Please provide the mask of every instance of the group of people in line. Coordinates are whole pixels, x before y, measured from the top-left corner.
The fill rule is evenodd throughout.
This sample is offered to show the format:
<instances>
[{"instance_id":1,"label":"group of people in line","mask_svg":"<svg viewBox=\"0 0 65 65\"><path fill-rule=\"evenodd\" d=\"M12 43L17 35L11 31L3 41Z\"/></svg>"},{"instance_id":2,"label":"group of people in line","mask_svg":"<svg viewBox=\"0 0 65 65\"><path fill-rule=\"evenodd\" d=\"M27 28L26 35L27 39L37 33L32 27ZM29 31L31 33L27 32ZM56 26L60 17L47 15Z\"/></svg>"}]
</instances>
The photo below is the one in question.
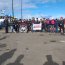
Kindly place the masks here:
<instances>
[{"instance_id":1,"label":"group of people in line","mask_svg":"<svg viewBox=\"0 0 65 65\"><path fill-rule=\"evenodd\" d=\"M62 16L60 19L51 19L51 21L48 17L48 19L44 18L39 20L37 17L35 21L35 18L29 19L21 19L19 20L15 19L11 21L13 22L9 23L7 17L4 21L5 27L5 32L8 33L8 27L10 27L11 25L12 29L12 33L14 28L15 32L19 32L19 29L21 25L23 25L27 26L27 32L32 31L32 24L35 23L35 24L42 23L42 28L40 32L44 32L42 31L49 32L54 32L59 33L57 32L64 33L65 31L65 20Z\"/></svg>"}]
</instances>

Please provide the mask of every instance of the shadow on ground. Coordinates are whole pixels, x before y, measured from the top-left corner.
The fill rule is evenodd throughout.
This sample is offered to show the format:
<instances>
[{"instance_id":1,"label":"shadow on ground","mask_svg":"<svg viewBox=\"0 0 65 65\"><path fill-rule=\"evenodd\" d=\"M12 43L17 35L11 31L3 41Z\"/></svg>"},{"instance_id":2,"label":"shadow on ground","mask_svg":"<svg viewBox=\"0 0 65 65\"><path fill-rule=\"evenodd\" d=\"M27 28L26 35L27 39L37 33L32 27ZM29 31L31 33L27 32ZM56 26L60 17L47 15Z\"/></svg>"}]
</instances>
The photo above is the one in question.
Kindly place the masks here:
<instances>
[{"instance_id":1,"label":"shadow on ground","mask_svg":"<svg viewBox=\"0 0 65 65\"><path fill-rule=\"evenodd\" d=\"M0 40L3 40L7 38L7 36L3 36L5 37L0 38Z\"/></svg>"},{"instance_id":2,"label":"shadow on ground","mask_svg":"<svg viewBox=\"0 0 65 65\"><path fill-rule=\"evenodd\" d=\"M4 44L0 44L0 48L6 47L8 45Z\"/></svg>"},{"instance_id":3,"label":"shadow on ground","mask_svg":"<svg viewBox=\"0 0 65 65\"><path fill-rule=\"evenodd\" d=\"M63 65L65 65L65 61L63 61Z\"/></svg>"},{"instance_id":4,"label":"shadow on ground","mask_svg":"<svg viewBox=\"0 0 65 65\"><path fill-rule=\"evenodd\" d=\"M51 55L47 55L46 58L47 56L47 62L46 62L42 65L60 65L58 63L54 62Z\"/></svg>"},{"instance_id":5,"label":"shadow on ground","mask_svg":"<svg viewBox=\"0 0 65 65\"><path fill-rule=\"evenodd\" d=\"M10 63L6 65L23 65L23 63L20 63L21 59L25 58L24 57L24 55L20 55L16 60L14 63Z\"/></svg>"},{"instance_id":6,"label":"shadow on ground","mask_svg":"<svg viewBox=\"0 0 65 65\"><path fill-rule=\"evenodd\" d=\"M0 56L0 65L6 61L11 58L16 50L17 49L14 49L1 55Z\"/></svg>"}]
</instances>

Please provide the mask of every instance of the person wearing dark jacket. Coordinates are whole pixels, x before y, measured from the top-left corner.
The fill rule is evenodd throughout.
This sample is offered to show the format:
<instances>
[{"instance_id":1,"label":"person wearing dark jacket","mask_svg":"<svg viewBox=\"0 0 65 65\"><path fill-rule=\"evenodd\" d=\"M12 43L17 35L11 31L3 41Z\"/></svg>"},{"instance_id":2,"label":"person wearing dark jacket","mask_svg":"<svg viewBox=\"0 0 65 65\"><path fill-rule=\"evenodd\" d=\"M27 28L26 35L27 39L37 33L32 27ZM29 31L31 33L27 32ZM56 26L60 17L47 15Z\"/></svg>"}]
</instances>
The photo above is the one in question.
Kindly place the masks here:
<instances>
[{"instance_id":1,"label":"person wearing dark jacket","mask_svg":"<svg viewBox=\"0 0 65 65\"><path fill-rule=\"evenodd\" d=\"M58 33L58 26L59 22L57 18L55 21L55 25L56 31L54 32Z\"/></svg>"},{"instance_id":2,"label":"person wearing dark jacket","mask_svg":"<svg viewBox=\"0 0 65 65\"><path fill-rule=\"evenodd\" d=\"M19 24L17 20L15 22L15 30L18 34L19 30Z\"/></svg>"},{"instance_id":3,"label":"person wearing dark jacket","mask_svg":"<svg viewBox=\"0 0 65 65\"><path fill-rule=\"evenodd\" d=\"M5 27L5 33L8 33L8 28L9 22L7 16L4 21Z\"/></svg>"},{"instance_id":4,"label":"person wearing dark jacket","mask_svg":"<svg viewBox=\"0 0 65 65\"><path fill-rule=\"evenodd\" d=\"M63 33L64 33L64 21L62 20L59 21L60 32Z\"/></svg>"}]
</instances>

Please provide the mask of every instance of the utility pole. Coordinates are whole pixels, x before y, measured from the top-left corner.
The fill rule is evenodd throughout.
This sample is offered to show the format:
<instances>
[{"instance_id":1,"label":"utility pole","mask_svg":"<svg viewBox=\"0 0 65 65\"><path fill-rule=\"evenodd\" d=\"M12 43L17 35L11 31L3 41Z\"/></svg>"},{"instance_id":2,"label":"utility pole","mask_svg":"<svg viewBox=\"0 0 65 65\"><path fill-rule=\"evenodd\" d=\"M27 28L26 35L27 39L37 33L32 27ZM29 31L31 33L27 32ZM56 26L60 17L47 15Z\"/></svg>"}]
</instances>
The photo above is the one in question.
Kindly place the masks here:
<instances>
[{"instance_id":1,"label":"utility pole","mask_svg":"<svg viewBox=\"0 0 65 65\"><path fill-rule=\"evenodd\" d=\"M21 20L22 18L22 0L21 1Z\"/></svg>"},{"instance_id":2,"label":"utility pole","mask_svg":"<svg viewBox=\"0 0 65 65\"><path fill-rule=\"evenodd\" d=\"M12 16L14 19L14 9L13 4L13 0L12 1Z\"/></svg>"}]
</instances>

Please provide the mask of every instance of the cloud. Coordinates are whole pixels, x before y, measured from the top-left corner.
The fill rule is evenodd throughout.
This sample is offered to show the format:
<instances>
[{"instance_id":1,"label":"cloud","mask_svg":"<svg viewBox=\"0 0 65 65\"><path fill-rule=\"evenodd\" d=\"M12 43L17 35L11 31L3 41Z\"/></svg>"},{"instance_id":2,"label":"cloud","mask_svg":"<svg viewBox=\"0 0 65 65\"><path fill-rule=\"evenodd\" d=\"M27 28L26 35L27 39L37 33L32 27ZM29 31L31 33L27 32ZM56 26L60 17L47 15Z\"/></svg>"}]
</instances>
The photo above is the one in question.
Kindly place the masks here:
<instances>
[{"instance_id":1,"label":"cloud","mask_svg":"<svg viewBox=\"0 0 65 65\"><path fill-rule=\"evenodd\" d=\"M22 7L23 9L28 8L38 8L38 5L36 4L46 3L50 2L55 3L63 0L22 0Z\"/></svg>"},{"instance_id":2,"label":"cloud","mask_svg":"<svg viewBox=\"0 0 65 65\"><path fill-rule=\"evenodd\" d=\"M62 0L40 0L40 2L45 3L52 2L53 3L60 2Z\"/></svg>"},{"instance_id":3,"label":"cloud","mask_svg":"<svg viewBox=\"0 0 65 65\"><path fill-rule=\"evenodd\" d=\"M22 8L37 8L36 3L35 4L30 1L32 0L22 0Z\"/></svg>"},{"instance_id":4,"label":"cloud","mask_svg":"<svg viewBox=\"0 0 65 65\"><path fill-rule=\"evenodd\" d=\"M0 7L1 5L0 10L0 16L1 14L1 10L3 10L4 8L5 12L4 13L8 15L12 15L12 0L0 0ZM21 8L21 3L20 5L21 0L13 0L14 6L14 12L19 11Z\"/></svg>"},{"instance_id":5,"label":"cloud","mask_svg":"<svg viewBox=\"0 0 65 65\"><path fill-rule=\"evenodd\" d=\"M21 14L21 1L22 1L22 10L23 16L24 16L28 17L26 16L31 17L36 16L36 17L40 15L38 14L33 15L31 11L31 9L35 9L38 8L38 4L44 3L42 4L50 2L55 2L62 1L62 0L13 0L14 2L14 13L17 18L17 16L20 17L21 16L20 12ZM12 15L12 0L0 0L0 16L1 14L1 10L5 9L5 14ZM41 7L50 7L46 5L44 6Z\"/></svg>"},{"instance_id":6,"label":"cloud","mask_svg":"<svg viewBox=\"0 0 65 65\"><path fill-rule=\"evenodd\" d=\"M46 16L48 15L42 14L31 14L33 13L29 14L30 13L26 14L23 14L23 19L31 19L33 17L37 18L41 18Z\"/></svg>"},{"instance_id":7,"label":"cloud","mask_svg":"<svg viewBox=\"0 0 65 65\"><path fill-rule=\"evenodd\" d=\"M37 8L37 6L31 3L27 4L24 3L22 6L23 9L28 8Z\"/></svg>"},{"instance_id":8,"label":"cloud","mask_svg":"<svg viewBox=\"0 0 65 65\"><path fill-rule=\"evenodd\" d=\"M18 0L13 0L14 4L14 12L15 16L18 12L19 15L17 16L20 17L18 16L22 14L20 14L21 12L21 1L22 1L22 10L28 8L37 8L36 4L31 3L31 0ZM8 15L12 15L12 0L0 0L0 7L1 5L0 9L0 15L3 15L1 13L3 12L1 10L5 10L4 14L5 12L5 16L7 14Z\"/></svg>"}]
</instances>

